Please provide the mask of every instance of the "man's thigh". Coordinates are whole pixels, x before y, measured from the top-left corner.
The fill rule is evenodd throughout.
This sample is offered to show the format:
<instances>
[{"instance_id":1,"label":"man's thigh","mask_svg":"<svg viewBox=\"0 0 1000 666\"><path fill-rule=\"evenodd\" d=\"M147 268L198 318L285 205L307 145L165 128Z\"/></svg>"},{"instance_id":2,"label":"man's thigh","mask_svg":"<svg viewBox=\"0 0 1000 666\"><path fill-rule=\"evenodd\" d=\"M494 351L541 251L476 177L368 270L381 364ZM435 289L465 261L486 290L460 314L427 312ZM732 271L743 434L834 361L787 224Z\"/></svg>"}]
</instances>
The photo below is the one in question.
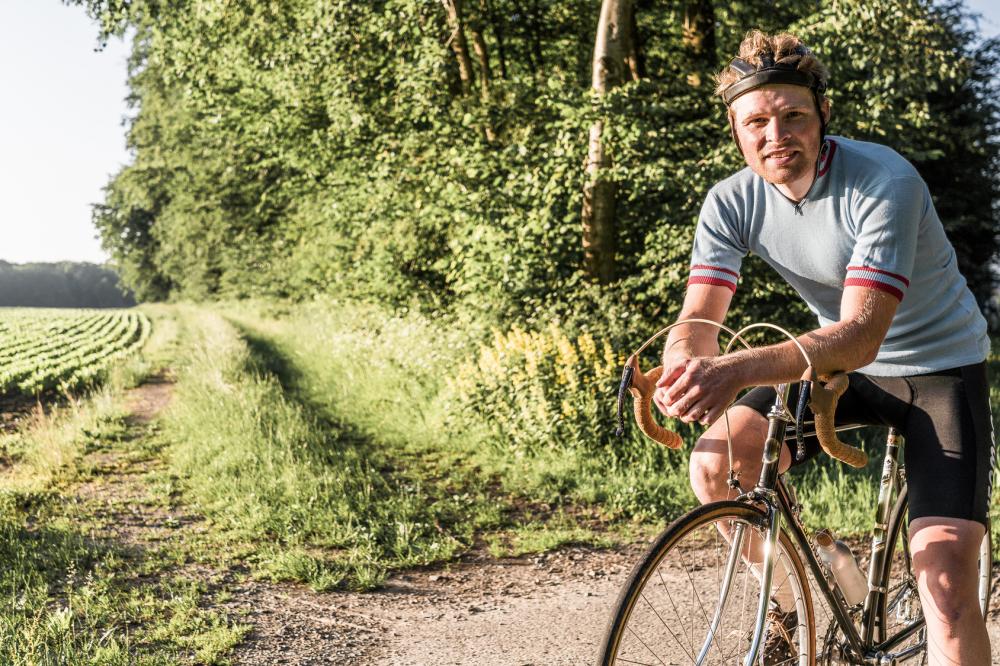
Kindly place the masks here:
<instances>
[{"instance_id":1,"label":"man's thigh","mask_svg":"<svg viewBox=\"0 0 1000 666\"><path fill-rule=\"evenodd\" d=\"M986 527L992 486L994 454L993 430L989 402L989 392L984 363L941 373L909 377L913 390L913 402L904 422L899 428L905 440L904 451L909 492L909 517L911 521L925 517L942 517L975 521Z\"/></svg>"}]
</instances>

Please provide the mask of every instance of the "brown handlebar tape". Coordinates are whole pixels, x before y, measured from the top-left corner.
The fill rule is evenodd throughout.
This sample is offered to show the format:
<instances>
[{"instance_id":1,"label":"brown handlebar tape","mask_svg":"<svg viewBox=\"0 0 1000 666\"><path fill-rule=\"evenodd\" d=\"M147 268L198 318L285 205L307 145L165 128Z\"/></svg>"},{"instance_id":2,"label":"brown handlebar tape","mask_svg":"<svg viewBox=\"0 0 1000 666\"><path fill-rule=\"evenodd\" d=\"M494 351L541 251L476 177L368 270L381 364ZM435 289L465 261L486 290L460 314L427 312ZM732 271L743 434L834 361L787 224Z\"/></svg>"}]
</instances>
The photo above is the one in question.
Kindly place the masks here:
<instances>
[{"instance_id":1,"label":"brown handlebar tape","mask_svg":"<svg viewBox=\"0 0 1000 666\"><path fill-rule=\"evenodd\" d=\"M656 382L662 373L662 366L658 366L645 373L639 369L636 357L632 356L628 359L627 364L634 368L632 384L628 389L634 398L634 414L641 431L647 436L657 442L672 449L680 448L682 444L682 439L678 434L663 427L656 423L651 412L653 394L656 387Z\"/></svg>"},{"instance_id":2,"label":"brown handlebar tape","mask_svg":"<svg viewBox=\"0 0 1000 666\"><path fill-rule=\"evenodd\" d=\"M810 402L810 407L814 415L816 435L823 450L832 457L856 468L864 467L868 460L867 454L860 449L844 443L837 437L834 418L837 402L846 390L849 383L848 376L843 373L837 373L827 378L827 382L813 381ZM807 370L808 380L812 375L812 368Z\"/></svg>"},{"instance_id":3,"label":"brown handlebar tape","mask_svg":"<svg viewBox=\"0 0 1000 666\"><path fill-rule=\"evenodd\" d=\"M840 441L836 433L834 416L837 402L849 386L847 374L839 373L828 378L826 382L813 381L810 404L815 420L816 435L822 449L830 456L855 468L865 467L868 460L867 454L860 449ZM672 449L680 448L683 442L678 434L656 423L651 412L653 395L657 381L662 374L663 366L658 366L644 373L639 369L637 358L633 355L626 363L633 368L632 385L628 388L634 399L634 414L641 431L651 439ZM814 379L813 370L809 367L803 379Z\"/></svg>"}]
</instances>

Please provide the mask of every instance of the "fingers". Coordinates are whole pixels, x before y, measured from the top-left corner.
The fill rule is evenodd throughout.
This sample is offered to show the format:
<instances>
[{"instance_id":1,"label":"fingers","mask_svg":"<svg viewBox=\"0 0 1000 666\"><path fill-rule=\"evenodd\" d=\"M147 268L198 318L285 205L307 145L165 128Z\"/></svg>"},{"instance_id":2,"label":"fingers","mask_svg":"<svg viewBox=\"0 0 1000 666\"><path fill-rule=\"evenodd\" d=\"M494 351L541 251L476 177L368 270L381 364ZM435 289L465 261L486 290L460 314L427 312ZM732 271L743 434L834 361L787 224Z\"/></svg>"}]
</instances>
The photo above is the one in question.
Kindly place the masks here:
<instances>
[{"instance_id":1,"label":"fingers","mask_svg":"<svg viewBox=\"0 0 1000 666\"><path fill-rule=\"evenodd\" d=\"M662 414L667 415L667 413L669 406L665 401L666 390L658 387L653 394L653 403Z\"/></svg>"},{"instance_id":2,"label":"fingers","mask_svg":"<svg viewBox=\"0 0 1000 666\"><path fill-rule=\"evenodd\" d=\"M685 372L687 364L687 358L683 361L665 366L660 378L656 381L656 386L662 388L667 388L677 380Z\"/></svg>"},{"instance_id":3,"label":"fingers","mask_svg":"<svg viewBox=\"0 0 1000 666\"><path fill-rule=\"evenodd\" d=\"M718 382L712 379L711 363L705 359L689 358L680 361L665 368L658 381L653 396L653 401L659 411L669 417L674 418L686 423L700 423L709 425L720 417L728 405L728 401L720 400Z\"/></svg>"},{"instance_id":4,"label":"fingers","mask_svg":"<svg viewBox=\"0 0 1000 666\"><path fill-rule=\"evenodd\" d=\"M660 412L669 417L678 419L686 423L693 423L697 422L706 425L713 423L721 414L723 409L704 400L688 400L687 396L682 396L677 402L671 403L665 402L666 391L658 388L654 393L653 400Z\"/></svg>"},{"instance_id":5,"label":"fingers","mask_svg":"<svg viewBox=\"0 0 1000 666\"><path fill-rule=\"evenodd\" d=\"M714 407L706 401L697 401L690 407L675 417L685 423L695 423L710 424Z\"/></svg>"}]
</instances>

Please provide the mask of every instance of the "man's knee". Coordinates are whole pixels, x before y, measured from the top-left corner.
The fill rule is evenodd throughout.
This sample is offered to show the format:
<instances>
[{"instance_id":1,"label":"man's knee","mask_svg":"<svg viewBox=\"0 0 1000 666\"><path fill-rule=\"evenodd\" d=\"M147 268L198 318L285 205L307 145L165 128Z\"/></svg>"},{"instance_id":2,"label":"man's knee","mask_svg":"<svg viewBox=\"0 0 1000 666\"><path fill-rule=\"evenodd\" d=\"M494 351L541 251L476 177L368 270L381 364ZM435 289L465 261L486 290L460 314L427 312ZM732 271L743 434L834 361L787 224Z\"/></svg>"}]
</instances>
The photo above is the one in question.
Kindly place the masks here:
<instances>
[{"instance_id":1,"label":"man's knee","mask_svg":"<svg viewBox=\"0 0 1000 666\"><path fill-rule=\"evenodd\" d=\"M726 499L734 494L728 484L730 461L725 420L720 418L699 439L692 452L690 463L690 476L692 488L701 503ZM739 406L730 409L729 424L733 446L733 464L745 487L753 484L760 469L761 448L767 431L767 422L761 415L747 407Z\"/></svg>"},{"instance_id":2,"label":"man's knee","mask_svg":"<svg viewBox=\"0 0 1000 666\"><path fill-rule=\"evenodd\" d=\"M729 493L729 488L727 484L728 474L728 457L725 451L719 451L718 440L708 439L706 435L699 439L691 455L689 469L691 484L692 488L699 500L703 503L726 499Z\"/></svg>"},{"instance_id":3,"label":"man's knee","mask_svg":"<svg viewBox=\"0 0 1000 666\"><path fill-rule=\"evenodd\" d=\"M911 522L911 546L914 570L923 598L925 613L942 623L954 627L964 622L982 618L978 602L978 554L984 531L981 525L972 521L947 518L918 518Z\"/></svg>"}]
</instances>

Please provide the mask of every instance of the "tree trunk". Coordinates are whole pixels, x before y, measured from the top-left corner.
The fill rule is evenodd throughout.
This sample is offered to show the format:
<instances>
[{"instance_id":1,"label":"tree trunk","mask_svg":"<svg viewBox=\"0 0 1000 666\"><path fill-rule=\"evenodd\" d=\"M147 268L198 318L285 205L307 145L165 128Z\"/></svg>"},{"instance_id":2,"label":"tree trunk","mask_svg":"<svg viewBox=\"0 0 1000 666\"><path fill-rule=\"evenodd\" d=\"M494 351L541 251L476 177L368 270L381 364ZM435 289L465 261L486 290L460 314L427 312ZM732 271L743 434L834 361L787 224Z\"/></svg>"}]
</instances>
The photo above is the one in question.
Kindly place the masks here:
<instances>
[{"instance_id":1,"label":"tree trunk","mask_svg":"<svg viewBox=\"0 0 1000 666\"><path fill-rule=\"evenodd\" d=\"M536 76L542 74L544 69L544 62L542 50L542 41L541 37L542 23L542 11L540 6L538 0L533 0L531 14L531 46L533 53L535 63L534 70Z\"/></svg>"},{"instance_id":2,"label":"tree trunk","mask_svg":"<svg viewBox=\"0 0 1000 666\"><path fill-rule=\"evenodd\" d=\"M632 81L638 81L646 75L645 68L645 61L636 20L635 6L633 5L630 12L630 22L628 36L628 45L626 51L626 59L631 76Z\"/></svg>"},{"instance_id":3,"label":"tree trunk","mask_svg":"<svg viewBox=\"0 0 1000 666\"><path fill-rule=\"evenodd\" d=\"M611 162L603 146L604 119L598 119L590 129L582 214L583 232L584 270L590 278L601 284L609 284L615 277L615 184L606 178ZM592 89L601 96L623 82L627 71L632 74L632 66L626 67L626 60L635 42L633 31L632 0L603 0L595 43L592 73Z\"/></svg>"},{"instance_id":4,"label":"tree trunk","mask_svg":"<svg viewBox=\"0 0 1000 666\"><path fill-rule=\"evenodd\" d=\"M473 76L472 65L462 19L461 6L461 0L442 0L448 19L448 24L452 31L449 42L458 62L459 72L463 94L467 95L471 92Z\"/></svg>"},{"instance_id":5,"label":"tree trunk","mask_svg":"<svg viewBox=\"0 0 1000 666\"><path fill-rule=\"evenodd\" d=\"M486 45L478 26L469 29L473 40L473 47L478 59L480 68L481 100L488 113L491 102L491 71L488 52ZM487 119L484 130L487 141L492 142L497 138L491 121Z\"/></svg>"},{"instance_id":6,"label":"tree trunk","mask_svg":"<svg viewBox=\"0 0 1000 666\"><path fill-rule=\"evenodd\" d=\"M687 80L692 87L699 87L706 81L708 72L715 66L716 45L714 27L715 23L714 10L711 0L687 0L684 7L683 40L683 45L691 67Z\"/></svg>"},{"instance_id":7,"label":"tree trunk","mask_svg":"<svg viewBox=\"0 0 1000 666\"><path fill-rule=\"evenodd\" d=\"M505 44L503 31L499 20L488 0L480 0L480 6L481 10L491 25L496 43L500 75L501 79L508 79Z\"/></svg>"}]
</instances>

